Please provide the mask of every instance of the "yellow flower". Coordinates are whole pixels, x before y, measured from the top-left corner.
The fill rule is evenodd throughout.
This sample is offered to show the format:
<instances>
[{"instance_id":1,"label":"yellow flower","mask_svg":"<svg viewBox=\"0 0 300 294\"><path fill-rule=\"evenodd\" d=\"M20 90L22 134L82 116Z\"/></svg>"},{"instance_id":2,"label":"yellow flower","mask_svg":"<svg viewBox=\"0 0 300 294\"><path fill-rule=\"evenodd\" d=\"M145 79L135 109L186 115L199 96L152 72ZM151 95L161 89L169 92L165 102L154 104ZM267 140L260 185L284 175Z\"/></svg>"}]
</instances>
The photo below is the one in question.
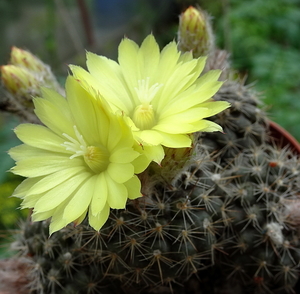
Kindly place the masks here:
<instances>
[{"instance_id":1,"label":"yellow flower","mask_svg":"<svg viewBox=\"0 0 300 294\"><path fill-rule=\"evenodd\" d=\"M134 140L131 132L123 117L112 113L107 104L100 99L96 99L81 86L73 77L69 76L66 83L66 99L51 89L43 89L43 98L35 98L34 101L36 114L44 125L22 124L15 129L15 133L24 144L11 149L9 153L16 162L16 166L12 168L12 173L27 177L16 189L13 195L23 199L22 208L34 208L32 216L33 221L40 221L52 217L50 228L50 234L57 231L71 222L79 223L88 215L90 225L98 231L108 218L110 208L121 209L125 208L127 198L134 199L140 196L140 182L135 173L143 170L146 166L140 166L139 153L133 149Z\"/></svg>"},{"instance_id":2,"label":"yellow flower","mask_svg":"<svg viewBox=\"0 0 300 294\"><path fill-rule=\"evenodd\" d=\"M126 38L120 43L118 63L105 57L91 53L87 53L87 65L89 72L77 66L70 66L74 76L81 81L83 86L88 90L99 92L115 111L120 111L127 116L127 121L133 132L136 140L145 154L149 159L160 163L164 156L163 146L174 148L191 147L191 139L188 134L199 131L219 131L223 129L218 125L205 119L229 107L229 103L222 101L217 102L210 99L217 91L222 83L217 81L221 71L217 70L211 71L200 77L199 76L204 67L206 58L193 59L192 52L181 54L178 50L175 42L171 42L160 52L159 47L153 36L149 34L140 47L134 42Z\"/></svg>"}]
</instances>

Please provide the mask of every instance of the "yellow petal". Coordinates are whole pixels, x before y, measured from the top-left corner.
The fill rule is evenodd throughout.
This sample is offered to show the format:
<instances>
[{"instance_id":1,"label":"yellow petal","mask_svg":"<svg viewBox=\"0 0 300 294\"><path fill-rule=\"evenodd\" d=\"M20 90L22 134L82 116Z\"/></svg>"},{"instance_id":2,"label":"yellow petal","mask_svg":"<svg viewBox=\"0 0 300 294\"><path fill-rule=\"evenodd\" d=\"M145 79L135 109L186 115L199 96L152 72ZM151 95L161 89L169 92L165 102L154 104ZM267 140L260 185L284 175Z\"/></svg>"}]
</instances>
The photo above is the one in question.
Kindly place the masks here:
<instances>
[{"instance_id":1,"label":"yellow petal","mask_svg":"<svg viewBox=\"0 0 300 294\"><path fill-rule=\"evenodd\" d=\"M228 102L224 101L212 101L210 102L203 103L202 102L201 107L205 107L205 108L209 109L210 112L208 116L206 117L209 117L219 113L224 110L230 107L230 104Z\"/></svg>"},{"instance_id":2,"label":"yellow petal","mask_svg":"<svg viewBox=\"0 0 300 294\"><path fill-rule=\"evenodd\" d=\"M37 194L35 195L31 195L25 196L22 203L21 202L21 206L22 210L24 208L34 208L36 204L40 199L42 195L41 194Z\"/></svg>"},{"instance_id":3,"label":"yellow petal","mask_svg":"<svg viewBox=\"0 0 300 294\"><path fill-rule=\"evenodd\" d=\"M99 89L99 84L97 80L94 76L91 76L89 72L82 68L82 67L74 65L69 65L70 68L75 79L80 82L80 84L88 93L89 91L91 95L100 94Z\"/></svg>"},{"instance_id":4,"label":"yellow petal","mask_svg":"<svg viewBox=\"0 0 300 294\"><path fill-rule=\"evenodd\" d=\"M109 216L110 210L110 208L108 204L106 204L102 210L96 215L93 215L90 209L88 216L89 220L89 224L96 230L99 231L101 228L106 222Z\"/></svg>"},{"instance_id":5,"label":"yellow petal","mask_svg":"<svg viewBox=\"0 0 300 294\"><path fill-rule=\"evenodd\" d=\"M166 45L161 52L160 61L158 65L158 67L154 77L153 78L159 83L164 84L172 73L173 73L178 63L178 60L180 56L180 52L179 52L177 47L176 42L173 41Z\"/></svg>"},{"instance_id":6,"label":"yellow petal","mask_svg":"<svg viewBox=\"0 0 300 294\"><path fill-rule=\"evenodd\" d=\"M206 109L201 103L201 108L200 106L189 109L176 113L175 113L164 118L159 121L159 124L178 124L178 122L185 123L191 123L207 117L211 116L211 109L207 107Z\"/></svg>"},{"instance_id":7,"label":"yellow petal","mask_svg":"<svg viewBox=\"0 0 300 294\"><path fill-rule=\"evenodd\" d=\"M198 82L200 86L197 85L198 81L192 86L188 89L180 94L162 108L160 112L160 119L164 118L187 109L197 106L201 107L203 102L207 101L209 99L218 91L222 84L223 83L215 80L211 80L204 84L202 82Z\"/></svg>"},{"instance_id":8,"label":"yellow petal","mask_svg":"<svg viewBox=\"0 0 300 294\"><path fill-rule=\"evenodd\" d=\"M190 136L189 136L185 134L170 134L164 133L163 135L164 141L163 139L162 145L171 148L179 148L190 147L192 143Z\"/></svg>"},{"instance_id":9,"label":"yellow petal","mask_svg":"<svg viewBox=\"0 0 300 294\"><path fill-rule=\"evenodd\" d=\"M69 203L66 206L63 213L62 217L70 222L71 222L79 218L87 209L91 202L92 197L94 193L95 185L97 179L97 175L92 177L88 178L85 182L80 185L79 188L70 199Z\"/></svg>"},{"instance_id":10,"label":"yellow petal","mask_svg":"<svg viewBox=\"0 0 300 294\"><path fill-rule=\"evenodd\" d=\"M67 98L69 105L71 111L77 128L79 132L84 138L87 143L91 144L96 141L99 136L98 114L98 110L100 111L97 100L86 91L74 77L68 76L66 83L66 90ZM106 115L100 112L100 117Z\"/></svg>"},{"instance_id":11,"label":"yellow petal","mask_svg":"<svg viewBox=\"0 0 300 294\"><path fill-rule=\"evenodd\" d=\"M64 141L63 137L59 136L44 126L31 124L21 124L15 128L15 132L18 138L26 144L34 147L55 152L66 152L65 149L61 145Z\"/></svg>"},{"instance_id":12,"label":"yellow petal","mask_svg":"<svg viewBox=\"0 0 300 294\"><path fill-rule=\"evenodd\" d=\"M197 60L193 60L187 63L180 64L168 79L165 83L161 91L160 97L158 95L154 101L153 99L153 105L157 109L162 109L171 101L178 95L188 89L198 77L197 73L193 72L194 69L197 65Z\"/></svg>"},{"instance_id":13,"label":"yellow petal","mask_svg":"<svg viewBox=\"0 0 300 294\"><path fill-rule=\"evenodd\" d=\"M69 224L70 222L67 220L62 218L63 213L65 206L66 203L62 203L61 205L54 210L53 215L51 219L51 222L49 228L49 232L51 236L54 232L58 231Z\"/></svg>"},{"instance_id":14,"label":"yellow petal","mask_svg":"<svg viewBox=\"0 0 300 294\"><path fill-rule=\"evenodd\" d=\"M118 115L116 115L117 117L118 123L117 128L122 135L120 138L121 140L122 138L122 143L121 145L117 144L114 144L114 152L118 149L121 147L119 146L132 148L133 145L135 141L133 138L132 129L132 127L127 124L127 117Z\"/></svg>"},{"instance_id":15,"label":"yellow petal","mask_svg":"<svg viewBox=\"0 0 300 294\"><path fill-rule=\"evenodd\" d=\"M36 177L38 178L28 178L24 180L17 186L12 195L14 197L16 197L21 198L25 196L31 187L40 181L41 177Z\"/></svg>"},{"instance_id":16,"label":"yellow petal","mask_svg":"<svg viewBox=\"0 0 300 294\"><path fill-rule=\"evenodd\" d=\"M92 176L88 173L79 173L81 174L77 175L55 187L43 195L38 202L37 202L35 206L35 210L38 212L42 212L50 210L55 208L62 204L67 199L71 196L72 196L74 191L82 185L87 179L91 177Z\"/></svg>"},{"instance_id":17,"label":"yellow petal","mask_svg":"<svg viewBox=\"0 0 300 294\"><path fill-rule=\"evenodd\" d=\"M20 175L24 177L35 177L42 176L57 172L63 169L66 169L74 167L82 166L84 160L77 158L71 159L65 156L53 155L50 154L46 156L37 156L34 158L28 158L17 162L15 166L10 170L15 174Z\"/></svg>"},{"instance_id":18,"label":"yellow petal","mask_svg":"<svg viewBox=\"0 0 300 294\"><path fill-rule=\"evenodd\" d=\"M144 143L147 145L160 145L163 140L163 138L161 134L155 130L143 130L145 131L140 131L135 133L135 134L139 139L142 143L143 145Z\"/></svg>"},{"instance_id":19,"label":"yellow petal","mask_svg":"<svg viewBox=\"0 0 300 294\"><path fill-rule=\"evenodd\" d=\"M208 83L212 82L213 81L217 81L220 76L222 72L223 71L216 69L218 70L211 70L206 73L199 78L196 83L197 87L201 87Z\"/></svg>"},{"instance_id":20,"label":"yellow petal","mask_svg":"<svg viewBox=\"0 0 300 294\"><path fill-rule=\"evenodd\" d=\"M165 154L164 151L163 147L161 145L153 146L145 146L147 145L143 146L144 153L145 155L149 160L154 161L159 164L161 164L160 163L164 157Z\"/></svg>"},{"instance_id":21,"label":"yellow petal","mask_svg":"<svg viewBox=\"0 0 300 294\"><path fill-rule=\"evenodd\" d=\"M97 84L97 88L99 92L104 97L109 97L110 103L118 109L120 109L124 112L128 114L133 108L133 104L127 91L126 86L123 81L122 73L120 67L116 62L105 57L101 56L88 52L87 55L87 65L92 77L102 82ZM91 78L89 77L84 79L88 82ZM122 97L122 99L119 98Z\"/></svg>"},{"instance_id":22,"label":"yellow petal","mask_svg":"<svg viewBox=\"0 0 300 294\"><path fill-rule=\"evenodd\" d=\"M107 175L106 178L108 189L108 194L107 201L108 205L112 208L119 209L124 209L126 204L127 198L127 190L125 186L114 181Z\"/></svg>"},{"instance_id":23,"label":"yellow petal","mask_svg":"<svg viewBox=\"0 0 300 294\"><path fill-rule=\"evenodd\" d=\"M154 76L158 66L160 58L160 50L158 45L153 35L149 34L142 43L140 48L138 51L137 60L139 67L140 72L141 70L141 75L144 79L148 77L152 78Z\"/></svg>"},{"instance_id":24,"label":"yellow petal","mask_svg":"<svg viewBox=\"0 0 300 294\"><path fill-rule=\"evenodd\" d=\"M186 123L182 123L179 121L177 121L176 124L172 123L174 124L164 123L165 124L160 123L153 128L156 130L164 133L177 134L184 134L184 133L188 134L194 132L194 127L192 123L190 124Z\"/></svg>"},{"instance_id":25,"label":"yellow petal","mask_svg":"<svg viewBox=\"0 0 300 294\"><path fill-rule=\"evenodd\" d=\"M213 122L206 120L202 120L193 124L195 124L195 129L198 129L199 131L208 132L213 132L218 131L222 132L223 130L221 126Z\"/></svg>"},{"instance_id":26,"label":"yellow petal","mask_svg":"<svg viewBox=\"0 0 300 294\"><path fill-rule=\"evenodd\" d=\"M65 220L61 218L57 217L53 218L52 216L52 220L49 227L49 234L50 236L54 233L60 230L68 225L69 223Z\"/></svg>"},{"instance_id":27,"label":"yellow petal","mask_svg":"<svg viewBox=\"0 0 300 294\"><path fill-rule=\"evenodd\" d=\"M107 169L107 171L110 176L116 183L120 183L121 184L127 181L133 176L134 172L134 168L132 164L130 163L120 164L114 163L110 163Z\"/></svg>"},{"instance_id":28,"label":"yellow petal","mask_svg":"<svg viewBox=\"0 0 300 294\"><path fill-rule=\"evenodd\" d=\"M66 181L83 171L85 170L85 166L78 166L80 167L75 166L67 169L60 170L52 174L46 176L41 179L35 184L31 186L28 190L27 195L34 194L38 194L43 193Z\"/></svg>"},{"instance_id":29,"label":"yellow petal","mask_svg":"<svg viewBox=\"0 0 300 294\"><path fill-rule=\"evenodd\" d=\"M131 162L140 155L139 153L135 151L131 148L125 147L126 148L121 148L116 150L109 158L110 162L117 163L129 163Z\"/></svg>"},{"instance_id":30,"label":"yellow petal","mask_svg":"<svg viewBox=\"0 0 300 294\"><path fill-rule=\"evenodd\" d=\"M42 221L47 219L51 217L55 211L55 209L52 210L44 212L41 212L33 211L32 216L31 214L32 221L36 222L38 221Z\"/></svg>"},{"instance_id":31,"label":"yellow petal","mask_svg":"<svg viewBox=\"0 0 300 294\"><path fill-rule=\"evenodd\" d=\"M127 188L128 194L128 198L130 199L134 199L138 198L142 196L141 191L141 183L138 177L136 176L134 176L128 181L124 183L125 187Z\"/></svg>"},{"instance_id":32,"label":"yellow petal","mask_svg":"<svg viewBox=\"0 0 300 294\"><path fill-rule=\"evenodd\" d=\"M45 125L58 135L60 135L63 133L72 133L74 124L70 110L66 99L54 91L48 88L43 88L42 90L43 98L37 98L33 99L35 107L35 113L43 123Z\"/></svg>"},{"instance_id":33,"label":"yellow petal","mask_svg":"<svg viewBox=\"0 0 300 294\"><path fill-rule=\"evenodd\" d=\"M88 210L88 207L82 214L82 215L75 220L74 219L74 223L76 226L82 223L82 222L85 218L87 214Z\"/></svg>"},{"instance_id":34,"label":"yellow petal","mask_svg":"<svg viewBox=\"0 0 300 294\"><path fill-rule=\"evenodd\" d=\"M106 143L109 150L112 151L117 147L119 148L119 143L123 136L122 131L124 127L125 126L121 124L119 119L115 118L116 119L112 118L111 120L110 118L110 123L108 127L108 134L107 143Z\"/></svg>"},{"instance_id":35,"label":"yellow petal","mask_svg":"<svg viewBox=\"0 0 300 294\"><path fill-rule=\"evenodd\" d=\"M193 55L191 51L187 51L189 52L185 52L181 54L179 61L184 63L192 60L193 59Z\"/></svg>"},{"instance_id":36,"label":"yellow petal","mask_svg":"<svg viewBox=\"0 0 300 294\"><path fill-rule=\"evenodd\" d=\"M143 78L138 70L137 56L139 48L137 44L133 41L126 38L124 38L120 44L119 47L119 55L118 60L121 67L122 73L127 85L128 85L132 95L135 93L134 87L138 86L137 85L137 81L142 79Z\"/></svg>"},{"instance_id":37,"label":"yellow petal","mask_svg":"<svg viewBox=\"0 0 300 294\"><path fill-rule=\"evenodd\" d=\"M140 154L141 155L134 160L130 163L134 166L134 173L138 174L144 171L149 165L152 160L153 159L149 159L145 154L144 155L145 151L141 145L138 145L136 142L136 145L134 147L135 151L136 149Z\"/></svg>"},{"instance_id":38,"label":"yellow petal","mask_svg":"<svg viewBox=\"0 0 300 294\"><path fill-rule=\"evenodd\" d=\"M11 148L8 153L15 161L29 160L27 159L31 158L38 157L40 158L49 156L50 157L60 155L59 153L50 152L50 151L37 148L25 144L21 144L21 145Z\"/></svg>"},{"instance_id":39,"label":"yellow petal","mask_svg":"<svg viewBox=\"0 0 300 294\"><path fill-rule=\"evenodd\" d=\"M102 211L107 202L108 189L107 186L106 180L105 173L100 173L97 177L95 184L95 188L92 197L89 214L92 214L93 216L97 216L100 211Z\"/></svg>"},{"instance_id":40,"label":"yellow petal","mask_svg":"<svg viewBox=\"0 0 300 294\"><path fill-rule=\"evenodd\" d=\"M59 110L64 112L68 110L63 108L68 108L67 103L67 102L64 96L61 95L54 90L50 88L44 87L42 87L41 90L43 98L36 98L39 100L43 100L47 101L53 105L55 105Z\"/></svg>"}]
</instances>

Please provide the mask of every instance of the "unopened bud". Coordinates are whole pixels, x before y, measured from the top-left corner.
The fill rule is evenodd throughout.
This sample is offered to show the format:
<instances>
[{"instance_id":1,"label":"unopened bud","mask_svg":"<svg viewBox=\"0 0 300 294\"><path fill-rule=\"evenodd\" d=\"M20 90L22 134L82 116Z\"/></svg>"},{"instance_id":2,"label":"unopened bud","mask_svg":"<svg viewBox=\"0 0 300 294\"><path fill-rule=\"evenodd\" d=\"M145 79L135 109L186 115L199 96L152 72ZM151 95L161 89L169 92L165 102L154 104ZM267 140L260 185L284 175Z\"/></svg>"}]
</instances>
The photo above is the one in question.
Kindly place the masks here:
<instances>
[{"instance_id":1,"label":"unopened bud","mask_svg":"<svg viewBox=\"0 0 300 294\"><path fill-rule=\"evenodd\" d=\"M45 64L38 58L34 55L32 54L28 51L13 46L11 50L11 59L10 61L12 65L17 65L15 66L23 67L35 72L43 71L45 67Z\"/></svg>"},{"instance_id":2,"label":"unopened bud","mask_svg":"<svg viewBox=\"0 0 300 294\"><path fill-rule=\"evenodd\" d=\"M41 61L39 58L28 51L16 47L12 47L11 52L11 61L10 59L11 64L28 70L40 81L40 87L46 87L51 88L61 93L62 93L62 89L57 81L50 68L50 66Z\"/></svg>"},{"instance_id":3,"label":"unopened bud","mask_svg":"<svg viewBox=\"0 0 300 294\"><path fill-rule=\"evenodd\" d=\"M63 94L63 91L60 86L48 65L44 63L37 57L28 51L14 47L12 47L11 51L11 55L10 64L1 67L1 72L3 84L8 91L14 95L19 102L23 101L32 100L32 97L41 95L41 87L51 88Z\"/></svg>"},{"instance_id":4,"label":"unopened bud","mask_svg":"<svg viewBox=\"0 0 300 294\"><path fill-rule=\"evenodd\" d=\"M203 11L190 6L187 10L180 15L179 27L178 34L178 48L183 52L192 51L194 58L202 56L206 56L214 50L214 38L209 18L207 14Z\"/></svg>"},{"instance_id":5,"label":"unopened bud","mask_svg":"<svg viewBox=\"0 0 300 294\"><path fill-rule=\"evenodd\" d=\"M29 122L39 122L34 112L34 107L32 97L41 96L41 91L42 87L50 88L64 95L64 91L60 86L48 65L42 62L39 58L27 51L12 46L10 64L6 65L0 67L1 78L3 86L6 88L6 104L2 109L15 114Z\"/></svg>"},{"instance_id":6,"label":"unopened bud","mask_svg":"<svg viewBox=\"0 0 300 294\"><path fill-rule=\"evenodd\" d=\"M24 68L13 65L6 65L1 67L1 77L3 84L8 91L14 95L21 97L26 100L31 100L34 95L40 95L40 87L39 82L35 76L31 72Z\"/></svg>"},{"instance_id":7,"label":"unopened bud","mask_svg":"<svg viewBox=\"0 0 300 294\"><path fill-rule=\"evenodd\" d=\"M152 170L153 173L159 175L164 179L169 182L172 182L183 168L190 160L193 153L193 148L188 147L186 148L170 148L164 147L165 155L165 156L160 165L155 164L151 164L148 170Z\"/></svg>"}]
</instances>

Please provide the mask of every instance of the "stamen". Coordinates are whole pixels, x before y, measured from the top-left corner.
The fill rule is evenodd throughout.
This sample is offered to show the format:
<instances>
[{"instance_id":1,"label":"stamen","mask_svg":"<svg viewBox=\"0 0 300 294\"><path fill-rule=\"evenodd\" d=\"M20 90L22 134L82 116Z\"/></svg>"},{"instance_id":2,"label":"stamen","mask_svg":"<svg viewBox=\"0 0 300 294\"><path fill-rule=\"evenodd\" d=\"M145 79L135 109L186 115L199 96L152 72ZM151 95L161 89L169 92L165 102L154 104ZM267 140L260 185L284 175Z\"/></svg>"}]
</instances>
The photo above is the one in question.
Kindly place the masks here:
<instances>
[{"instance_id":1,"label":"stamen","mask_svg":"<svg viewBox=\"0 0 300 294\"><path fill-rule=\"evenodd\" d=\"M136 87L134 88L140 101L146 103L144 102L150 103L157 93L160 88L161 88L162 84L157 83L153 84L149 89L149 83L150 79L148 76L146 79L138 80L138 87Z\"/></svg>"},{"instance_id":2,"label":"stamen","mask_svg":"<svg viewBox=\"0 0 300 294\"><path fill-rule=\"evenodd\" d=\"M75 139L65 133L63 133L63 136L67 138L70 142L67 141L62 144L60 144L66 148L66 150L74 152L74 154L69 158L72 159L76 157L81 156L82 156L86 153L87 145L83 138L83 137L79 132L76 126L75 125L73 126L75 134L78 140Z\"/></svg>"},{"instance_id":3,"label":"stamen","mask_svg":"<svg viewBox=\"0 0 300 294\"><path fill-rule=\"evenodd\" d=\"M99 173L105 170L109 163L109 153L107 149L103 146L88 146L85 141L83 137L79 132L76 126L74 124L74 130L77 140L65 133L62 135L69 140L60 145L64 146L68 151L75 153L70 156L70 160L76 157L82 156L84 161L91 171L95 173Z\"/></svg>"}]
</instances>

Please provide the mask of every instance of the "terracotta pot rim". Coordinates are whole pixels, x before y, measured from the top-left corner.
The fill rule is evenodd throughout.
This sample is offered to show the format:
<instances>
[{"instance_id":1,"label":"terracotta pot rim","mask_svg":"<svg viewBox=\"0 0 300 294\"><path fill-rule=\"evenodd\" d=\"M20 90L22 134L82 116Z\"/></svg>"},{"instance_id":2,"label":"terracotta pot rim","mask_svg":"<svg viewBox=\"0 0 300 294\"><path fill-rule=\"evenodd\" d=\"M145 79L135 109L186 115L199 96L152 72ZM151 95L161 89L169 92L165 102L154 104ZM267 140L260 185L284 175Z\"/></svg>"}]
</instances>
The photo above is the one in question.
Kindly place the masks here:
<instances>
[{"instance_id":1,"label":"terracotta pot rim","mask_svg":"<svg viewBox=\"0 0 300 294\"><path fill-rule=\"evenodd\" d=\"M300 155L300 144L289 132L279 125L273 121L269 120L268 119L269 128L271 132L271 136L281 141L278 143L281 144L283 146L290 145L290 146L294 151Z\"/></svg>"}]
</instances>

